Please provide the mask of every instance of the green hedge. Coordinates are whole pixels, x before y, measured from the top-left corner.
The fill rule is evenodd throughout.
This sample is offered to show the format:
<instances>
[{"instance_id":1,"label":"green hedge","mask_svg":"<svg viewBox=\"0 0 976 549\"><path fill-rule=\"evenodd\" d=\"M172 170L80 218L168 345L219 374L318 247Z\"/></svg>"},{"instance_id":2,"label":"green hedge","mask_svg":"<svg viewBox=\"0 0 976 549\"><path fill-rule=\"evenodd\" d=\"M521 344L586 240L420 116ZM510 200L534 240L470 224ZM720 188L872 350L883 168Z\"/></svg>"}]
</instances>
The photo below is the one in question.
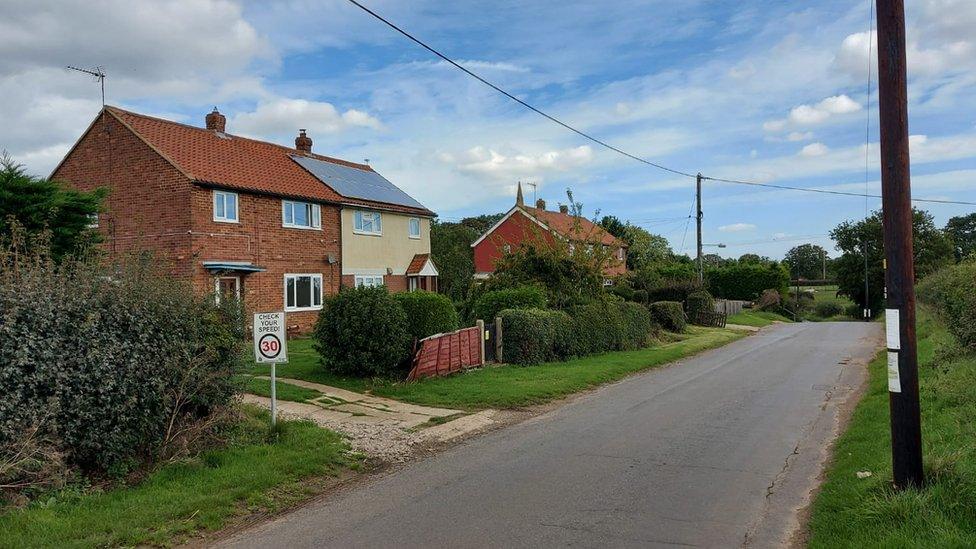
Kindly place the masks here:
<instances>
[{"instance_id":1,"label":"green hedge","mask_svg":"<svg viewBox=\"0 0 976 549\"><path fill-rule=\"evenodd\" d=\"M472 307L471 316L474 320L481 319L488 323L492 322L501 311L507 309L528 309L533 308L542 309L546 308L547 302L545 291L537 286L521 286L521 287L488 291L479 296Z\"/></svg>"},{"instance_id":2,"label":"green hedge","mask_svg":"<svg viewBox=\"0 0 976 549\"><path fill-rule=\"evenodd\" d=\"M685 302L690 294L703 289L697 280L677 280L671 279L663 281L661 285L647 291L647 302L670 301Z\"/></svg>"},{"instance_id":3,"label":"green hedge","mask_svg":"<svg viewBox=\"0 0 976 549\"><path fill-rule=\"evenodd\" d=\"M784 265L775 262L767 265L753 264L738 264L717 268L711 268L706 273L707 286L713 296L726 299L749 300L754 300L760 297L764 290L774 289L785 293L788 289L790 280L789 271Z\"/></svg>"},{"instance_id":4,"label":"green hedge","mask_svg":"<svg viewBox=\"0 0 976 549\"><path fill-rule=\"evenodd\" d=\"M341 375L367 376L398 376L406 372L412 339L407 329L407 315L396 299L388 292L385 286L371 288L365 287L344 289L325 301L314 330L314 346L321 356L323 365L326 369Z\"/></svg>"},{"instance_id":5,"label":"green hedge","mask_svg":"<svg viewBox=\"0 0 976 549\"><path fill-rule=\"evenodd\" d=\"M976 349L976 262L969 262L944 268L926 277L917 285L917 294L920 300L936 309L940 317L960 343L971 349Z\"/></svg>"},{"instance_id":6,"label":"green hedge","mask_svg":"<svg viewBox=\"0 0 976 549\"><path fill-rule=\"evenodd\" d=\"M423 291L394 293L395 298L405 312L407 319L407 330L413 339L422 339L440 333L447 333L458 329L459 325L458 314L450 298L441 294Z\"/></svg>"},{"instance_id":7,"label":"green hedge","mask_svg":"<svg viewBox=\"0 0 976 549\"><path fill-rule=\"evenodd\" d=\"M681 303L672 301L658 301L649 306L650 315L654 321L666 330L679 333L685 331L687 320Z\"/></svg>"},{"instance_id":8,"label":"green hedge","mask_svg":"<svg viewBox=\"0 0 976 549\"><path fill-rule=\"evenodd\" d=\"M688 317L694 319L699 312L714 312L714 300L711 294L704 290L700 290L689 295L686 302Z\"/></svg>"},{"instance_id":9,"label":"green hedge","mask_svg":"<svg viewBox=\"0 0 976 549\"><path fill-rule=\"evenodd\" d=\"M513 364L534 364L563 359L569 356L573 348L571 341L573 337L572 319L565 312L539 309L507 309L500 312L503 324L503 361Z\"/></svg>"}]
</instances>

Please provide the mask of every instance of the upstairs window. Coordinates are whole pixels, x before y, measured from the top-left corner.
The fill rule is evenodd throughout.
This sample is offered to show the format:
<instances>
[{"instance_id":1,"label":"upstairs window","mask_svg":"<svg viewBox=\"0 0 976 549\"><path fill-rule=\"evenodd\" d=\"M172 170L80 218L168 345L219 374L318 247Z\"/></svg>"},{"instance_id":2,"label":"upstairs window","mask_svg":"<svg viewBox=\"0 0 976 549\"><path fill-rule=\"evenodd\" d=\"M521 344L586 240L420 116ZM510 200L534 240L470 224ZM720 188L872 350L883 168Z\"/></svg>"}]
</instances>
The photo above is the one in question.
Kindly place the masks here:
<instances>
[{"instance_id":1,"label":"upstairs window","mask_svg":"<svg viewBox=\"0 0 976 549\"><path fill-rule=\"evenodd\" d=\"M381 213L375 212L356 210L354 214L354 232L359 234L382 235L382 226Z\"/></svg>"},{"instance_id":2,"label":"upstairs window","mask_svg":"<svg viewBox=\"0 0 976 549\"><path fill-rule=\"evenodd\" d=\"M322 308L322 274L286 274L284 278L285 282L285 311L316 310Z\"/></svg>"},{"instance_id":3,"label":"upstairs window","mask_svg":"<svg viewBox=\"0 0 976 549\"><path fill-rule=\"evenodd\" d=\"M213 193L213 220L219 222L238 223L238 196L236 193L215 190Z\"/></svg>"},{"instance_id":4,"label":"upstairs window","mask_svg":"<svg viewBox=\"0 0 976 549\"><path fill-rule=\"evenodd\" d=\"M293 201L282 201L282 219L284 227L308 229L321 229L321 214L320 205L309 203Z\"/></svg>"},{"instance_id":5,"label":"upstairs window","mask_svg":"<svg viewBox=\"0 0 976 549\"><path fill-rule=\"evenodd\" d=\"M421 230L420 225L420 218L410 218L408 223L408 227L409 237L415 239L419 239Z\"/></svg>"}]
</instances>

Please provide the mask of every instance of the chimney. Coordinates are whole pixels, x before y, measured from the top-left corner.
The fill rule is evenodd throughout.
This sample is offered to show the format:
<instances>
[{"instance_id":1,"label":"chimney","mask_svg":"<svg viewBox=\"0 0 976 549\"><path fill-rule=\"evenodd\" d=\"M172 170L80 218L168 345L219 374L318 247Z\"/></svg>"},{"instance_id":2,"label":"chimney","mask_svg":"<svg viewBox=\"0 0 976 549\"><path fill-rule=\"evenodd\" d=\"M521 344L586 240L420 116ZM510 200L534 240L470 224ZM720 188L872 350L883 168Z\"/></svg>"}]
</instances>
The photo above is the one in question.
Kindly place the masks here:
<instances>
[{"instance_id":1,"label":"chimney","mask_svg":"<svg viewBox=\"0 0 976 549\"><path fill-rule=\"evenodd\" d=\"M222 133L225 131L226 117L218 112L216 105L212 112L206 115L205 119L206 127L207 129Z\"/></svg>"},{"instance_id":2,"label":"chimney","mask_svg":"<svg viewBox=\"0 0 976 549\"><path fill-rule=\"evenodd\" d=\"M563 204L559 204L559 212L563 214L568 214L569 210L568 205Z\"/></svg>"},{"instance_id":3,"label":"chimney","mask_svg":"<svg viewBox=\"0 0 976 549\"><path fill-rule=\"evenodd\" d=\"M537 199L536 204L536 208L541 210L545 210L546 206L546 204L544 200L540 198L541 199Z\"/></svg>"},{"instance_id":4,"label":"chimney","mask_svg":"<svg viewBox=\"0 0 976 549\"><path fill-rule=\"evenodd\" d=\"M302 151L307 153L311 153L312 147L312 140L306 134L306 129L299 129L299 136L295 140L295 146L297 150Z\"/></svg>"}]
</instances>

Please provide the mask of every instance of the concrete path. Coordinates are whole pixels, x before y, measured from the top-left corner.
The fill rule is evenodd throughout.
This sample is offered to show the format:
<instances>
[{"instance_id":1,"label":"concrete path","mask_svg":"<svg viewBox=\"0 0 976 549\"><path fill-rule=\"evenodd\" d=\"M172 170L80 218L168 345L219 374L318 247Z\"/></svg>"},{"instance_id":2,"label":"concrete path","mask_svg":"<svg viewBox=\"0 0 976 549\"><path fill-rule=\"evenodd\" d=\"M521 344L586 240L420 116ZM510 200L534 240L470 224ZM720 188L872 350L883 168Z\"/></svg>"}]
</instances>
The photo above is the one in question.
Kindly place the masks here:
<instances>
[{"instance_id":1,"label":"concrete path","mask_svg":"<svg viewBox=\"0 0 976 549\"><path fill-rule=\"evenodd\" d=\"M797 509L806 505L830 440L835 436L840 405L865 379L864 364L881 344L880 326L875 323L806 323L780 325L671 367L645 373L599 389L543 416L494 432L306 506L273 521L242 532L224 543L237 547L547 547L574 545L589 547L740 546L770 547L782 544L796 527Z\"/></svg>"}]
</instances>

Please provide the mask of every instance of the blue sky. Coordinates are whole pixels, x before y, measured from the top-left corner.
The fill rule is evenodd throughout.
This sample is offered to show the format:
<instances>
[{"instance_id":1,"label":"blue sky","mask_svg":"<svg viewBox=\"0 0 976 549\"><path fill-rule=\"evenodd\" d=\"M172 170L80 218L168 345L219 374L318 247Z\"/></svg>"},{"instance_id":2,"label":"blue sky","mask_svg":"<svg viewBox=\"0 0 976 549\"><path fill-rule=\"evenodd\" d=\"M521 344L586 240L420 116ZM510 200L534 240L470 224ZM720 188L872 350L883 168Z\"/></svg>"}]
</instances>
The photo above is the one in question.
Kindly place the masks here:
<instances>
[{"instance_id":1,"label":"blue sky","mask_svg":"<svg viewBox=\"0 0 976 549\"><path fill-rule=\"evenodd\" d=\"M668 237L676 251L693 252L694 228L688 221L695 183L609 152L539 117L450 67L343 0L143 2L43 3L7 5L0 29L0 111L0 146L37 173L47 174L87 125L100 107L96 84L62 69L65 64L106 67L109 103L194 124L215 104L228 116L228 132L291 144L299 127L308 128L316 152L359 161L368 157L375 168L446 219L505 210L512 204L516 180L536 182L538 195L554 207L571 187L588 214L614 214ZM684 171L721 177L864 192L865 125L870 115L868 190L879 193L876 93L867 92L868 1L805 2L619 1L453 2L366 0L366 4L453 58L529 102L629 152ZM910 1L908 22L914 196L976 201L976 2L965 0ZM826 233L840 221L864 216L864 200L709 183L705 184L705 242L728 244L721 254L735 257L749 251L778 258L796 243L813 242L830 246ZM970 213L973 207L926 205L941 225L950 216Z\"/></svg>"}]
</instances>

